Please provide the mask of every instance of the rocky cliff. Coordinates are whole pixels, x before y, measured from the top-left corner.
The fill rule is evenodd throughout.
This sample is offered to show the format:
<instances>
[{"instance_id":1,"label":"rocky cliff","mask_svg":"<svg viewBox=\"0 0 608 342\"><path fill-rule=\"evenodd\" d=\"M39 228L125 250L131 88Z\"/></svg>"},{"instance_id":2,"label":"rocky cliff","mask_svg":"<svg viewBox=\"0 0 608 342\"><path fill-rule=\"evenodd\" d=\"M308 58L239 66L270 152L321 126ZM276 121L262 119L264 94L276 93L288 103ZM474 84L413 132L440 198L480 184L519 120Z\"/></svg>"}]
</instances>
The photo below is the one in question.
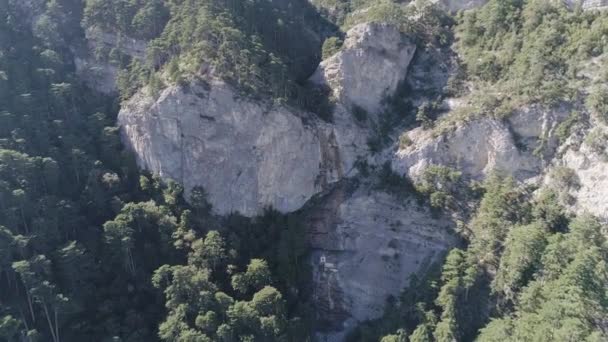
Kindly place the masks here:
<instances>
[{"instance_id":1,"label":"rocky cliff","mask_svg":"<svg viewBox=\"0 0 608 342\"><path fill-rule=\"evenodd\" d=\"M204 187L215 212L222 215L237 212L250 217L259 214L268 206L283 212L295 211L315 194L324 190L331 184L352 172L355 159L366 154L367 148L356 126L341 125L342 119L337 117L336 124L329 124L308 113L240 97L232 87L219 80L212 80L207 83L194 83L186 87L172 86L167 88L156 98L143 91L124 104L119 116L125 143L136 153L139 165L164 177L179 181L188 189L198 186Z\"/></svg>"},{"instance_id":2,"label":"rocky cliff","mask_svg":"<svg viewBox=\"0 0 608 342\"><path fill-rule=\"evenodd\" d=\"M265 207L273 207L285 213L299 209L314 195L327 189L328 185L353 174L355 161L369 156L367 141L370 131L356 119L348 109L353 103L371 110L378 110L384 97L393 93L399 81L403 79L416 47L395 28L384 24L361 24L348 31L345 49L323 63L312 79L329 87L338 99L332 123L325 123L312 114L240 96L236 90L219 80L196 81L188 86L170 86L154 98L144 89L123 105L119 118L125 143L135 151L140 166L160 175L180 181L188 190L198 185L205 188L216 213L221 214L236 212L249 216L259 214ZM374 77L384 71L383 77Z\"/></svg>"},{"instance_id":3,"label":"rocky cliff","mask_svg":"<svg viewBox=\"0 0 608 342\"><path fill-rule=\"evenodd\" d=\"M379 111L382 100L393 94L399 84L405 77L407 69L414 55L416 47L412 42L404 38L397 28L389 25L376 23L358 25L349 30L341 51L321 63L310 81L332 89L333 95L340 103L348 108L354 105L362 108L371 114L375 114Z\"/></svg>"},{"instance_id":4,"label":"rocky cliff","mask_svg":"<svg viewBox=\"0 0 608 342\"><path fill-rule=\"evenodd\" d=\"M379 117L385 98L393 94L405 77L416 47L393 26L382 24L360 24L349 31L343 49L321 64L311 80L330 89L337 100L332 122L324 122L314 115L291 108L241 96L230 86L219 80L194 81L186 86L169 86L156 97L143 90L123 104L119 117L124 142L134 151L140 166L164 177L179 180L187 189L203 186L217 215L237 212L251 217L270 206L283 212L295 211L306 205L304 210L313 253L311 261L314 269L313 289L319 320L327 327L322 335L336 341L359 322L381 316L387 296L396 296L408 283L409 276L427 266L455 243L449 228L453 225L447 218L433 218L427 209L405 199L378 190L369 184L357 185L353 179L359 172L355 165L357 161L373 166L382 162L387 154L373 155L369 150L367 142ZM351 110L355 105L371 113L364 122L354 116Z\"/></svg>"},{"instance_id":5,"label":"rocky cliff","mask_svg":"<svg viewBox=\"0 0 608 342\"><path fill-rule=\"evenodd\" d=\"M499 119L484 117L456 124L454 128L444 129L426 130L420 127L404 133L413 144L397 150L392 164L394 171L414 179L420 178L426 168L431 165L445 165L461 171L466 176L473 179L480 179L492 172L497 171L512 175L517 179L522 181L539 175L557 148L554 132L559 123L568 117L570 110L566 107L545 108L540 106L530 106L518 110L506 119Z\"/></svg>"},{"instance_id":6,"label":"rocky cliff","mask_svg":"<svg viewBox=\"0 0 608 342\"><path fill-rule=\"evenodd\" d=\"M319 201L306 210L311 244L313 249L311 259L314 277L313 282L314 297L318 319L324 328L320 333L321 340L341 341L344 335L359 322L380 317L383 313L386 298L398 295L407 284L411 275L424 270L448 249L456 244L456 238L450 233L454 222L444 217L431 215L429 209L416 203L415 199L380 190L368 184L351 183L341 184Z\"/></svg>"},{"instance_id":7,"label":"rocky cliff","mask_svg":"<svg viewBox=\"0 0 608 342\"><path fill-rule=\"evenodd\" d=\"M588 125L579 125L560 149L559 154L547 172L543 182L547 186L567 195L564 205L569 205L574 212L587 212L608 221L608 171L608 154L606 140L608 136L608 128L601 122L593 121Z\"/></svg>"}]
</instances>

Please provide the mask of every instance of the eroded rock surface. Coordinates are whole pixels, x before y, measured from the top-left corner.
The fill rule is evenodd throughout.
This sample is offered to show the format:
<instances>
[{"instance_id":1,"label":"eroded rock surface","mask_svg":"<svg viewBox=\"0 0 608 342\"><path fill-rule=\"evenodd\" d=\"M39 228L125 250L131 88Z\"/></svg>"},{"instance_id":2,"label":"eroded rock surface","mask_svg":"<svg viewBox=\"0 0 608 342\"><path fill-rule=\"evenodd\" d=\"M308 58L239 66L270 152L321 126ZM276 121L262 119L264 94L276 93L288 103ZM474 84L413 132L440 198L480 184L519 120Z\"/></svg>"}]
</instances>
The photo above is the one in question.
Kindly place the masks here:
<instances>
[{"instance_id":1,"label":"eroded rock surface","mask_svg":"<svg viewBox=\"0 0 608 342\"><path fill-rule=\"evenodd\" d=\"M195 186L202 186L207 191L211 203L218 214L237 212L247 216L259 215L263 209L271 206L282 212L290 212L298 209L311 197L351 172L356 157L368 152L359 132L351 131L349 126L332 125L322 121L311 114L298 112L286 107L272 105L238 97L232 88L221 81L216 80L206 84L193 84L189 87L172 86L164 90L156 100L144 91L140 92L123 106L119 118L125 142L135 152L140 166L164 177L180 181L188 191Z\"/></svg>"},{"instance_id":2,"label":"eroded rock surface","mask_svg":"<svg viewBox=\"0 0 608 342\"><path fill-rule=\"evenodd\" d=\"M598 122L594 122L589 127L575 131L561 149L561 156L555 160L552 168L548 170L544 184L560 192L567 192L571 197L573 202L563 204L570 205L570 209L578 213L590 213L604 220L608 220L608 152L607 148L608 126ZM554 171L558 168L566 168L570 179L564 179L556 181Z\"/></svg>"},{"instance_id":3,"label":"eroded rock surface","mask_svg":"<svg viewBox=\"0 0 608 342\"><path fill-rule=\"evenodd\" d=\"M356 105L375 115L379 110L384 99L394 93L399 83L404 79L416 49L415 45L394 26L377 23L367 23L358 25L349 30L341 51L321 63L319 67L311 79L315 83L329 87L338 101L348 108L352 105Z\"/></svg>"},{"instance_id":4,"label":"eroded rock surface","mask_svg":"<svg viewBox=\"0 0 608 342\"><path fill-rule=\"evenodd\" d=\"M329 85L335 92L346 94L338 104L331 124L322 121L313 115L289 108L238 97L237 92L221 81L195 82L189 87L170 86L156 99L143 90L123 105L119 118L125 143L135 152L140 166L164 177L179 180L188 190L196 186L203 186L209 195L209 200L219 215L236 211L248 216L258 215L265 207L271 206L283 212L290 212L298 209L315 194L327 189L327 185L351 174L356 159L370 156L367 141L370 132L347 110L349 101L355 99L365 106L379 106L381 97L391 94L405 74L415 48L396 28L386 25L362 24L349 31L346 50L330 59L348 60L348 69L340 69L339 74L348 79L327 78ZM327 66L335 64L326 61L320 67L316 75L331 75ZM390 75L384 80L372 66L377 66ZM352 83L351 72L356 74Z\"/></svg>"},{"instance_id":5,"label":"eroded rock surface","mask_svg":"<svg viewBox=\"0 0 608 342\"><path fill-rule=\"evenodd\" d=\"M389 296L397 296L408 284L411 275L426 268L456 242L450 231L452 222L444 218L434 218L427 208L418 206L415 200L401 197L378 190L369 185L342 184L309 210L310 239L313 249L312 255L314 296L318 317L328 330L321 334L321 340L342 341L342 336L359 322L380 317Z\"/></svg>"},{"instance_id":6,"label":"eroded rock surface","mask_svg":"<svg viewBox=\"0 0 608 342\"><path fill-rule=\"evenodd\" d=\"M499 171L511 175L520 180L524 180L538 175L542 172L547 160L554 152L557 146L554 134L555 127L569 115L569 110L565 108L546 109L539 106L530 106L517 111L505 121L487 117L460 124L453 130L441 133L417 128L407 133L412 145L398 151L393 160L393 169L397 172L415 179L419 178L429 165L444 165L458 170L470 178L481 179L493 171Z\"/></svg>"}]
</instances>

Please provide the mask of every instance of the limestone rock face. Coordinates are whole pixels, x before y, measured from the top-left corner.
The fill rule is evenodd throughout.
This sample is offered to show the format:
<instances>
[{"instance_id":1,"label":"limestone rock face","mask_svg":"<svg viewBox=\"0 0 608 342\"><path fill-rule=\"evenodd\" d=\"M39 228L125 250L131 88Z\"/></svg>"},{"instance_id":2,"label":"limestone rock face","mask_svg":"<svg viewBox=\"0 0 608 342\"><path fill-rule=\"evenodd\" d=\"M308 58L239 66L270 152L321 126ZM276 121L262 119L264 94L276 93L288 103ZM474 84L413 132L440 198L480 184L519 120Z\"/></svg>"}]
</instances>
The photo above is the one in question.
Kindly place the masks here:
<instances>
[{"instance_id":1,"label":"limestone rock face","mask_svg":"<svg viewBox=\"0 0 608 342\"><path fill-rule=\"evenodd\" d=\"M600 156L596 153L589 151L588 147L584 147L579 153L570 150L563 158L564 165L575 171L580 187L572 192L576 200L575 210L579 212L587 212L592 214L605 220L608 219L608 162L605 157Z\"/></svg>"},{"instance_id":2,"label":"limestone rock face","mask_svg":"<svg viewBox=\"0 0 608 342\"><path fill-rule=\"evenodd\" d=\"M409 65L416 49L415 45L408 39L395 27L387 24L373 23L364 23L356 26L348 31L342 50L321 63L315 74L311 77L311 81L329 87L336 98L348 108L352 105L357 105L372 114L378 112L384 99L393 94L399 84L405 77Z\"/></svg>"},{"instance_id":3,"label":"limestone rock face","mask_svg":"<svg viewBox=\"0 0 608 342\"><path fill-rule=\"evenodd\" d=\"M97 51L103 51L108 52L115 49L121 53L135 59L143 61L146 56L146 50L147 42L131 38L111 32L105 31L98 27L90 27L85 30L85 34L87 42L87 48L84 53L76 54L75 63L77 73L90 87L105 94L112 94L117 92L116 80L119 70L117 66L105 60L96 57Z\"/></svg>"},{"instance_id":4,"label":"limestone rock face","mask_svg":"<svg viewBox=\"0 0 608 342\"><path fill-rule=\"evenodd\" d=\"M140 166L164 177L178 180L188 190L202 185L208 193L210 201L219 215L237 211L246 216L256 215L269 205L282 212L296 211L314 195L326 189L328 185L350 175L356 160L370 156L367 140L370 133L348 110L347 102L354 98L367 108L379 106L382 97L390 94L404 77L415 48L396 29L387 25L363 24L350 31L343 57L335 56L345 68L337 72L343 78L335 84L336 78L327 78L344 95L336 107L331 124L322 121L313 115L282 106L277 106L238 97L234 90L221 81L196 82L187 87L170 86L157 98L150 97L144 89L124 104L119 117L125 143L134 151ZM326 60L315 75L331 75L327 65L334 65ZM139 49L132 53L138 57Z\"/></svg>"},{"instance_id":5,"label":"limestone rock face","mask_svg":"<svg viewBox=\"0 0 608 342\"><path fill-rule=\"evenodd\" d=\"M124 141L135 153L140 166L164 177L179 181L188 190L200 185L207 191L211 203L218 214L237 212L247 216L259 214L266 207L271 206L282 212L296 211L311 197L350 172L358 155L367 153L365 143L358 132L352 131L348 125L341 126L327 124L310 114L297 112L285 107L266 104L238 97L231 87L220 81L212 81L209 85L193 84L189 87L172 86L164 90L156 100L142 91L125 103L119 115Z\"/></svg>"},{"instance_id":6,"label":"limestone rock face","mask_svg":"<svg viewBox=\"0 0 608 342\"><path fill-rule=\"evenodd\" d=\"M327 328L319 340L342 341L343 335L359 322L380 317L389 296L397 296L409 283L409 276L423 270L455 244L455 239L450 233L451 221L441 218L434 218L428 210L417 205L415 201L372 189L367 185L342 184L311 209L309 219L309 232L313 250L312 256L314 297L318 318Z\"/></svg>"},{"instance_id":7,"label":"limestone rock face","mask_svg":"<svg viewBox=\"0 0 608 342\"><path fill-rule=\"evenodd\" d=\"M407 133L413 144L397 152L393 160L393 169L400 174L407 175L416 180L429 165L444 165L457 169L470 178L481 179L492 171L501 171L523 181L541 173L544 166L543 160L555 152L557 145L553 133L556 127L569 113L567 108L544 109L536 105L520 109L506 120L484 118L461 124L454 130L435 135L432 130L415 129ZM542 144L542 149L534 152Z\"/></svg>"},{"instance_id":8,"label":"limestone rock face","mask_svg":"<svg viewBox=\"0 0 608 342\"><path fill-rule=\"evenodd\" d=\"M575 132L568 140L562 150L562 155L555 161L554 166L565 167L573 172L573 186L566 188L562 185L555 190L562 191L567 191L574 201L570 204L573 211L580 213L586 212L608 221L608 153L606 141L608 134L608 127L596 121L589 130ZM550 170L544 182L555 188ZM595 139L590 138L590 135L596 135Z\"/></svg>"}]
</instances>

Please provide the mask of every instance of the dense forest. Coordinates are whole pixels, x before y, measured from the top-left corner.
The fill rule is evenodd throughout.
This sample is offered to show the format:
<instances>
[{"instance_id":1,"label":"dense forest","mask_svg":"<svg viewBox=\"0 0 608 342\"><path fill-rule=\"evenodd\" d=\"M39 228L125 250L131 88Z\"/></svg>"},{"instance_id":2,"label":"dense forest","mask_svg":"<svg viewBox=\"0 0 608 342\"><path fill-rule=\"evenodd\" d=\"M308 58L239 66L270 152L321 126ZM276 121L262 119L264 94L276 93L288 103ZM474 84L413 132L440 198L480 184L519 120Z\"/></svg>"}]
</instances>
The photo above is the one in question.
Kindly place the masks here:
<instances>
[{"instance_id":1,"label":"dense forest","mask_svg":"<svg viewBox=\"0 0 608 342\"><path fill-rule=\"evenodd\" d=\"M316 1L317 6L340 5L330 14L303 0L53 0L43 1L0 0L0 341L38 342L83 341L226 341L314 341L315 309L310 300L308 246L299 213L281 214L271 209L257 218L215 216L202 187L186 193L181 185L138 170L133 156L121 144L116 118L120 102L144 87L155 93L169 83L185 83L208 67L247 96L303 108L330 120L328 94L305 83L322 58L339 51L344 29L364 20L395 23L421 47L445 47L452 42L462 58L459 84L473 94L484 114L499 116L522 102L553 103L580 98L577 72L582 60L600 55L608 50L608 15L567 10L560 4L537 0L492 0L481 9L450 17L432 5L412 18L402 1L377 1L367 11L357 11L372 1ZM555 175L562 186L541 190L518 184L507 175L496 174L482 183L463 180L457 170L431 168L425 184L407 188L410 193L437 210L456 211L460 200L472 203L471 219L458 227L462 243L429 272L413 278L400 297L391 300L382 319L362 323L346 339L350 341L606 341L608 337L608 235L605 224L590 215L575 216L563 207L564 189L577 186L567 170ZM124 55L119 50L98 51L100 57L121 69L118 79L119 95L103 95L89 88L75 75L74 54L85 46L85 29L93 26L148 42L148 51L144 61ZM601 70L586 104L591 112L606 115L608 70ZM428 103L419 107L418 125L441 126L423 114ZM391 187L410 183L399 179ZM35 4L40 3L39 14L33 15Z\"/></svg>"},{"instance_id":2,"label":"dense forest","mask_svg":"<svg viewBox=\"0 0 608 342\"><path fill-rule=\"evenodd\" d=\"M22 7L18 1L0 2L0 59L1 172L0 255L0 341L140 341L295 340L307 335L309 310L298 291L307 272L303 257L306 252L297 220L272 212L253 221L237 216L220 219L212 217L202 189L192 192L187 203L180 185L139 173L131 156L123 150L115 123L117 99L100 95L86 88L75 76L70 47L81 45L84 34L80 20L102 23L149 38L161 31L168 15L167 4L157 1L48 1L44 11L32 25L24 19L32 9ZM188 8L183 4L179 11L187 12Z\"/></svg>"}]
</instances>

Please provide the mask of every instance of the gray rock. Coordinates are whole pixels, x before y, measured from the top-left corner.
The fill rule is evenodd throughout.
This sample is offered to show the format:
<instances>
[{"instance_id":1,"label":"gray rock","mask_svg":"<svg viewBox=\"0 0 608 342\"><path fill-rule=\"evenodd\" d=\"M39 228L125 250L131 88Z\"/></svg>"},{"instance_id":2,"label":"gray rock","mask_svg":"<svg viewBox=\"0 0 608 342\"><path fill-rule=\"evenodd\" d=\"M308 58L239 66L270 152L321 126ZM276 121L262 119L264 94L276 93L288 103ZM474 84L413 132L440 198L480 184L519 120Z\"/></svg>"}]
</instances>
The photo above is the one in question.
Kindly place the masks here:
<instances>
[{"instance_id":1,"label":"gray rock","mask_svg":"<svg viewBox=\"0 0 608 342\"><path fill-rule=\"evenodd\" d=\"M232 88L222 81L214 80L207 86L195 83L189 87L172 86L164 90L156 100L143 90L124 104L118 119L125 143L135 152L139 166L165 177L179 181L189 190L196 186L203 186L209 195L209 199L217 214L237 212L247 216L254 216L270 205L283 213L297 210L314 195L351 172L357 156L367 154L365 142L355 125L339 125L343 120L338 117L335 125L323 122L313 115L296 111L286 107L239 98Z\"/></svg>"},{"instance_id":2,"label":"gray rock","mask_svg":"<svg viewBox=\"0 0 608 342\"><path fill-rule=\"evenodd\" d=\"M560 151L560 155L553 163L553 167L565 167L573 171L573 183L568 186L561 184L556 184L551 169L547 171L544 180L545 185L556 190L561 193L567 193L572 199L572 203L564 203L575 213L590 213L608 222L608 144L605 139L608 134L608 126L598 122L593 122L590 128L575 132L567 141ZM588 138L589 134L597 134L601 141L593 142L594 147L591 146Z\"/></svg>"},{"instance_id":3,"label":"gray rock","mask_svg":"<svg viewBox=\"0 0 608 342\"><path fill-rule=\"evenodd\" d=\"M395 171L403 175L407 175L415 180L419 178L429 165L443 165L457 169L470 178L481 179L493 171L500 171L522 181L540 175L546 165L545 161L551 157L557 147L557 142L553 134L557 125L569 115L569 110L565 107L546 109L540 106L529 106L519 110L506 120L499 120L487 117L460 124L455 130L436 135L432 130L414 129L406 134L414 144L396 152L392 164ZM543 149L535 152L542 142Z\"/></svg>"},{"instance_id":4,"label":"gray rock","mask_svg":"<svg viewBox=\"0 0 608 342\"><path fill-rule=\"evenodd\" d=\"M378 113L383 100L394 93L398 85L405 77L408 67L417 47L395 27L387 24L373 23L365 23L357 25L348 31L342 50L326 60L322 62L315 74L311 77L311 81L328 87L332 90L334 97L348 108L352 105L357 105L372 114Z\"/></svg>"},{"instance_id":5,"label":"gray rock","mask_svg":"<svg viewBox=\"0 0 608 342\"><path fill-rule=\"evenodd\" d=\"M144 89L123 105L119 115L124 141L135 152L139 166L165 177L180 181L188 191L196 186L203 186L209 194L210 201L219 215L237 211L246 216L258 215L267 205L283 212L290 212L298 209L314 195L327 189L328 185L352 174L355 160L369 156L367 141L370 132L346 109L354 93L359 103L378 106L383 96L390 95L404 75L415 48L399 31L386 25L362 24L350 31L346 45L348 54L353 56L344 72L355 72L357 84L340 81L337 89L347 95L336 107L332 124L323 122L311 114L300 112L291 108L239 98L233 89L221 81L211 80L206 88L202 82L195 82L188 88L172 86L164 90L158 98L152 98ZM326 61L320 67L316 75L325 75L326 65L334 65ZM379 66L387 74L384 80L373 67Z\"/></svg>"},{"instance_id":6,"label":"gray rock","mask_svg":"<svg viewBox=\"0 0 608 342\"><path fill-rule=\"evenodd\" d=\"M424 270L457 242L449 230L453 225L451 221L442 217L434 218L427 208L420 207L415 200L403 198L373 189L368 185L342 184L309 210L308 222L310 239L313 249L312 255L314 300L318 319L326 328L319 336L319 340L342 341L345 334L360 322L382 316L388 296L398 296L403 289L409 285L409 276Z\"/></svg>"}]
</instances>

